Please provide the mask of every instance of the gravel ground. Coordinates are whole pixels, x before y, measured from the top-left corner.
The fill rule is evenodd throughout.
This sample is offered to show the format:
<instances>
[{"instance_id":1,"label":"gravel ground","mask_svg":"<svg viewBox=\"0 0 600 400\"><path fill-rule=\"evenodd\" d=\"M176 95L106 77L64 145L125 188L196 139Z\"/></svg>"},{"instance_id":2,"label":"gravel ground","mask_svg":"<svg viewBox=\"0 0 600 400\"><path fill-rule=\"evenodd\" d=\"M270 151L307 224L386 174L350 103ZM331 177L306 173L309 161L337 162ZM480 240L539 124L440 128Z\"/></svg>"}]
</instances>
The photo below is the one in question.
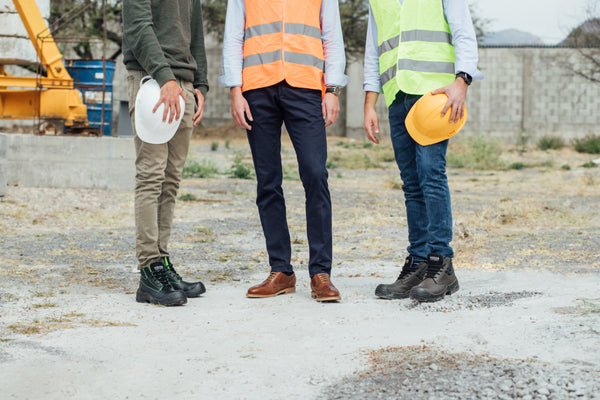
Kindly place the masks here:
<instances>
[{"instance_id":1,"label":"gravel ground","mask_svg":"<svg viewBox=\"0 0 600 400\"><path fill-rule=\"evenodd\" d=\"M303 190L295 172L294 155L288 144L283 151L288 178L284 182L293 247L293 262L299 277L299 295L279 297L289 307L294 307L293 298L303 302L295 319L280 318L280 330L311 330L310 316L301 312L324 313L347 338L316 349L336 359L338 367L317 369L318 359L297 355L298 372L280 354L294 351L284 346L272 355L262 345L244 316L262 311L244 299L230 300L243 314L227 318L234 324L205 338L209 354L212 346L225 354L235 343L245 344L241 362L272 363L286 379L299 385L297 390L278 387L278 395L290 398L365 399L391 398L594 399L600 391L600 299L596 288L600 287L600 211L598 170L579 167L593 157L567 150L550 152L504 153L508 163L523 159L540 166L518 170L476 171L449 168L455 222L455 263L462 290L443 301L431 304L376 300L372 292L377 283L394 281L406 254L406 221L397 171L386 154L347 140L331 139L330 153L341 158L367 153L382 168L352 169L342 166L330 169L330 185L334 209L334 282L344 290L336 312L305 299L308 251L304 223ZM0 373L20 374L18 366L30 368L40 354L68 364L75 358L68 343L84 343L112 328L129 337L128 329L152 329L157 322L149 312L162 316L167 311L137 304L132 300L138 281L134 251L133 197L131 192L72 189L10 187L0 203ZM235 154L248 154L244 140L195 140L189 158L214 163L223 173L209 178L185 178L179 192L192 200L178 202L171 242L172 259L186 279L202 279L208 287L207 297L170 312L180 315L184 312L203 313L194 304L211 304L210 315L201 315L218 326L224 304L209 294L230 293L242 297L247 287L266 275L266 253L254 201L255 181L228 177L226 172ZM230 377L252 373L235 363L219 369L201 370L202 378L245 388L245 384ZM264 392L237 392L230 387L220 398L269 398ZM114 309L101 312L92 306L97 299L114 303ZM276 315L282 304L263 302L269 315ZM31 398L15 388L10 398ZM218 339L224 337L233 344L221 349ZM192 384L192 378L183 373L182 387ZM79 302L86 305L84 311L71 307ZM409 320L394 321L392 313ZM305 375L304 369L323 372ZM63 372L78 370L76 363ZM272 329L263 334L272 340ZM250 385L259 378L249 376ZM198 398L188 393L181 398Z\"/></svg>"}]
</instances>

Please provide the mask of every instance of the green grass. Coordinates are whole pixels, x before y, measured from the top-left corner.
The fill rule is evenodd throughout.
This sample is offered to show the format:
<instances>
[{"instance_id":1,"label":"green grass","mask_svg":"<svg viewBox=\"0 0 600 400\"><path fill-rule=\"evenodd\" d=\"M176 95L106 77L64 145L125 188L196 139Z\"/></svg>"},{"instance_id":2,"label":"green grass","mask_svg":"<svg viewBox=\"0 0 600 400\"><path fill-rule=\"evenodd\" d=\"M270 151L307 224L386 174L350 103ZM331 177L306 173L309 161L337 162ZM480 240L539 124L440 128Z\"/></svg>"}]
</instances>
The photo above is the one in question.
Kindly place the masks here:
<instances>
[{"instance_id":1,"label":"green grass","mask_svg":"<svg viewBox=\"0 0 600 400\"><path fill-rule=\"evenodd\" d=\"M466 137L462 141L452 145L449 149L447 156L447 162L450 167L461 168L465 168L477 170L491 170L503 168L503 163L500 158L501 148L497 139L480 134L475 136Z\"/></svg>"},{"instance_id":2,"label":"green grass","mask_svg":"<svg viewBox=\"0 0 600 400\"><path fill-rule=\"evenodd\" d=\"M235 178L242 179L251 179L253 175L253 166L249 163L244 161L244 154L240 152L236 152L233 158L232 164L230 168L230 176Z\"/></svg>"},{"instance_id":3,"label":"green grass","mask_svg":"<svg viewBox=\"0 0 600 400\"><path fill-rule=\"evenodd\" d=\"M577 152L583 153L596 154L600 154L600 136L594 135L589 135L585 137L580 139L575 139L573 142L574 147Z\"/></svg>"},{"instance_id":4,"label":"green grass","mask_svg":"<svg viewBox=\"0 0 600 400\"><path fill-rule=\"evenodd\" d=\"M562 149L565 145L564 141L561 137L555 136L543 136L538 140L537 145L538 149L543 150L557 150Z\"/></svg>"},{"instance_id":5,"label":"green grass","mask_svg":"<svg viewBox=\"0 0 600 400\"><path fill-rule=\"evenodd\" d=\"M186 193L179 196L178 199L182 201L197 201L197 197L194 195L190 193Z\"/></svg>"},{"instance_id":6,"label":"green grass","mask_svg":"<svg viewBox=\"0 0 600 400\"><path fill-rule=\"evenodd\" d=\"M208 178L220 172L214 162L210 160L204 160L200 163L194 160L190 160L188 159L185 164L183 170L182 174L183 178Z\"/></svg>"}]
</instances>

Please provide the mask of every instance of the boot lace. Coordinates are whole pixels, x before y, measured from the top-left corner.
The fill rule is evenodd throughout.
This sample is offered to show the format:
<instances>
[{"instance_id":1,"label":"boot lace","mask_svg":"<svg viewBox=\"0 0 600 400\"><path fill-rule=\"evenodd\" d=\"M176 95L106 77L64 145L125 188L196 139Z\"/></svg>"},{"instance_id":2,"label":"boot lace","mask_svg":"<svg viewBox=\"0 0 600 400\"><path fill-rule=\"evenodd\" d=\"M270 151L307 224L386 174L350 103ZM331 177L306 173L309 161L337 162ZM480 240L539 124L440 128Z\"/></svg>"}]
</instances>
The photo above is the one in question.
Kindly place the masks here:
<instances>
[{"instance_id":1,"label":"boot lace","mask_svg":"<svg viewBox=\"0 0 600 400\"><path fill-rule=\"evenodd\" d=\"M443 264L435 265L428 265L427 269L426 278L434 278L438 276L442 271L444 264L442 263Z\"/></svg>"}]
</instances>

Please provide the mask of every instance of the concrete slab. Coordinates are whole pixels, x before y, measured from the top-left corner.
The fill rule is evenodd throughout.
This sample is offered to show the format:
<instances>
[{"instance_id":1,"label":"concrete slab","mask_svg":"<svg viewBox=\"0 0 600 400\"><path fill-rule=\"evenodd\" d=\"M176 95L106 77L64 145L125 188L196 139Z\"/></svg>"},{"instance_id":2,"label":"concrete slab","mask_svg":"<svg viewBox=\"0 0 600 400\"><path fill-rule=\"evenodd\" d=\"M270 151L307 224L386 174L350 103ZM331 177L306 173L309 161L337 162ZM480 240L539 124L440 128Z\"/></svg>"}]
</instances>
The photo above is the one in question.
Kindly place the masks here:
<instances>
[{"instance_id":1,"label":"concrete slab","mask_svg":"<svg viewBox=\"0 0 600 400\"><path fill-rule=\"evenodd\" d=\"M5 179L4 189L6 184L30 187L120 189L129 190L134 188L135 170L134 162L135 158L133 138L62 136L42 136L27 134L12 134L0 133L0 149L4 148L4 153L0 150L0 176L0 194L2 185L2 175Z\"/></svg>"}]
</instances>

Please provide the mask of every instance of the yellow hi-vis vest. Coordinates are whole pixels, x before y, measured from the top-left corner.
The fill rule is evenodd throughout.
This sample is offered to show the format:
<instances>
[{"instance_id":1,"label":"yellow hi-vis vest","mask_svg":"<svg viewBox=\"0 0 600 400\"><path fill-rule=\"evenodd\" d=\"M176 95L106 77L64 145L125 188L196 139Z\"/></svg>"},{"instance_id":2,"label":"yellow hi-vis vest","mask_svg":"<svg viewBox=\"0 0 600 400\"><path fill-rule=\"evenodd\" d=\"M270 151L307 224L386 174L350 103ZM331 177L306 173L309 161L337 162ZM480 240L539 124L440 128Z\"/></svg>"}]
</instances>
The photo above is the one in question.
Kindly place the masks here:
<instances>
[{"instance_id":1,"label":"yellow hi-vis vest","mask_svg":"<svg viewBox=\"0 0 600 400\"><path fill-rule=\"evenodd\" d=\"M377 33L380 77L387 107L391 105L399 91L411 94L421 95L452 83L455 79L455 54L449 26L444 16L442 0L404 0L402 6L398 0L369 0L377 28Z\"/></svg>"}]
</instances>

